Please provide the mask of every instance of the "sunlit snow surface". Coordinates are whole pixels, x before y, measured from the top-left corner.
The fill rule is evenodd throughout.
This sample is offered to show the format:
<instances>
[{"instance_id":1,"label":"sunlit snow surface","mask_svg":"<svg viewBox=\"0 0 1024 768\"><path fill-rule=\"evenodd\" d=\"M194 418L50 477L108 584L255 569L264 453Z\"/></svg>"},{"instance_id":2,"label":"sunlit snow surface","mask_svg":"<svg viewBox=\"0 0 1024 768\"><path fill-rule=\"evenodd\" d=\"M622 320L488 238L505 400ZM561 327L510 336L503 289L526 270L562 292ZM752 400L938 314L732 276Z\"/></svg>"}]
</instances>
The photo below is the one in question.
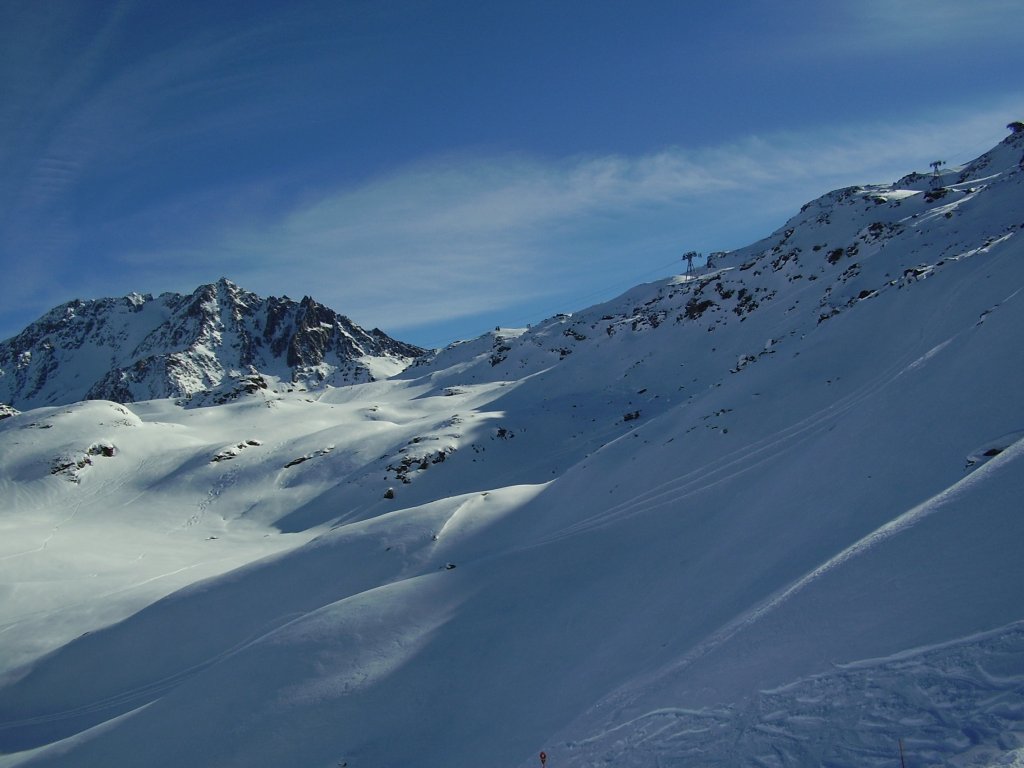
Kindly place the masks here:
<instances>
[{"instance_id":1,"label":"sunlit snow surface","mask_svg":"<svg viewBox=\"0 0 1024 768\"><path fill-rule=\"evenodd\" d=\"M0 751L0 765L147 766L536 766L542 749L550 766L895 766L902 743L907 765L1021 766L1024 735L1024 262L1020 140L1011 140L963 170L826 194L769 237L694 275L638 287L608 304L459 344L387 381L310 391L282 382L223 406L184 409L167 400L121 405L99 401L28 411L0 421Z\"/></svg>"}]
</instances>

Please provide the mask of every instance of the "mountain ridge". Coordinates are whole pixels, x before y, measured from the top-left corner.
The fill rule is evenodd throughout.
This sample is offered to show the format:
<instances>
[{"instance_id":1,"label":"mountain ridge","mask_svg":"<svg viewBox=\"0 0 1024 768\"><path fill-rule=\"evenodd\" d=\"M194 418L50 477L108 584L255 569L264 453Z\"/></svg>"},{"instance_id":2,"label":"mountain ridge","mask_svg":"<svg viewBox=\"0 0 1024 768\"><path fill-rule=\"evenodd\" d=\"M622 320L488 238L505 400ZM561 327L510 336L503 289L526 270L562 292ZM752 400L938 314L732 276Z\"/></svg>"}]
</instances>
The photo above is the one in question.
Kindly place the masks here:
<instances>
[{"instance_id":1,"label":"mountain ridge","mask_svg":"<svg viewBox=\"0 0 1024 768\"><path fill-rule=\"evenodd\" d=\"M51 310L14 337L0 344L0 400L18 408L69 403L84 399L104 399L122 402L165 397L196 399L196 403L221 401L235 389L266 388L265 375L296 385L344 384L371 380L401 369L425 350L392 339L377 328L368 332L308 296L297 302L288 298L262 298L223 278L215 283L202 285L190 294L164 293L157 297L135 293L119 298L70 301Z\"/></svg>"}]
</instances>

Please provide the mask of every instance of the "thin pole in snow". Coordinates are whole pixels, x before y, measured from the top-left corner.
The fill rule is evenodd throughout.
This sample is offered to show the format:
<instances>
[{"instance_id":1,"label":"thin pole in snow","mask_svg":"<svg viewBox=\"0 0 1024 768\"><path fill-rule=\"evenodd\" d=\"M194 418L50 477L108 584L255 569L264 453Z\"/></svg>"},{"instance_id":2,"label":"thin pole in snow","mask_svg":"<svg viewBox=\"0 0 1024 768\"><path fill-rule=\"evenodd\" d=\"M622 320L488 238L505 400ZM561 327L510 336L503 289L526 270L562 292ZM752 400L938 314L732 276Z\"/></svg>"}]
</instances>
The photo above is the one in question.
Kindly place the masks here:
<instances>
[{"instance_id":1,"label":"thin pole in snow","mask_svg":"<svg viewBox=\"0 0 1024 768\"><path fill-rule=\"evenodd\" d=\"M901 768L906 768L902 739L899 739L898 741L900 757Z\"/></svg>"}]
</instances>

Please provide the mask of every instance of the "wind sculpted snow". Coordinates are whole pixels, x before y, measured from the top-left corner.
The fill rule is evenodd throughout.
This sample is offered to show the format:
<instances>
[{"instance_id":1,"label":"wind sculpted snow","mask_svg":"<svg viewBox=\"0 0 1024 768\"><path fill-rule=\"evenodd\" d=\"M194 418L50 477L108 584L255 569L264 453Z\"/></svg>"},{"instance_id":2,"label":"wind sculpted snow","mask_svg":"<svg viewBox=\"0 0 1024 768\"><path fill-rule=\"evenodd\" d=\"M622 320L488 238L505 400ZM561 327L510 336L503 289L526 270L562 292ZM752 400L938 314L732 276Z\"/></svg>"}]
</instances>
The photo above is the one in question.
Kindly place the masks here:
<instances>
[{"instance_id":1,"label":"wind sculpted snow","mask_svg":"<svg viewBox=\"0 0 1024 768\"><path fill-rule=\"evenodd\" d=\"M901 741L909 765L1009 765L1020 758L1024 725L1024 570L1017 545L1024 533L1024 401L1021 135L961 169L825 194L764 240L689 275L641 286L606 304L453 345L388 380L299 391L279 379L226 405L185 409L170 401L80 404L25 411L0 421L2 518L0 658L7 660L0 700L0 765L535 766L543 748L551 766L650 765L887 766L898 764Z\"/></svg>"}]
</instances>

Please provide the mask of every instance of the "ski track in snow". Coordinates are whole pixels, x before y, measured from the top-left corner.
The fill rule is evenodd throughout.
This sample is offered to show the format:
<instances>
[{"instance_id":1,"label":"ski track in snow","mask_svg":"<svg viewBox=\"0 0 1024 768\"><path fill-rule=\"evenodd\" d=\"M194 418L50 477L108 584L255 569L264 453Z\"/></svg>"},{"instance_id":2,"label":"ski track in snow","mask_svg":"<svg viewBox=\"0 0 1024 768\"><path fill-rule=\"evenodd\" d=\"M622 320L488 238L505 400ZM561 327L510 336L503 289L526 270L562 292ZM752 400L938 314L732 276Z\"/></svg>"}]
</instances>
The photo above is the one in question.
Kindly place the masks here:
<instances>
[{"instance_id":1,"label":"ski track in snow","mask_svg":"<svg viewBox=\"0 0 1024 768\"><path fill-rule=\"evenodd\" d=\"M976 274L969 279L956 282L950 291L950 299L933 311L928 321L917 335L917 342L886 370L854 391L796 422L760 440L750 443L711 462L675 476L602 511L550 535L537 543L544 544L552 543L589 531L605 527L668 505L674 506L699 493L736 478L778 457L816 435L828 430L836 421L860 405L870 400L909 371L913 370L947 346L966 329L961 330L921 354L920 347L929 338L932 331L960 295L982 277ZM996 259L1009 258L1004 253ZM1015 291L1007 300L1014 297L1019 291ZM620 439L629 437L629 432Z\"/></svg>"},{"instance_id":2,"label":"ski track in snow","mask_svg":"<svg viewBox=\"0 0 1024 768\"><path fill-rule=\"evenodd\" d=\"M999 756L1024 744L1024 646L1024 621L936 647L836 667L833 671L759 693L731 706L695 710L666 707L654 710L589 737L566 743L553 755L564 768L611 766L619 768L750 765L771 768L796 765L816 765L831 768L892 768L899 765L899 743L902 739L907 766L943 766L962 768L991 765Z\"/></svg>"},{"instance_id":3,"label":"ski track in snow","mask_svg":"<svg viewBox=\"0 0 1024 768\"><path fill-rule=\"evenodd\" d=\"M929 499L907 511L863 537L773 595L737 616L682 657L672 668L679 670L708 654L763 617L828 572L913 525L921 519L940 510L945 502L973 484L979 482L1001 462L1007 461L1015 452L1024 452L1024 446L1015 451L1006 451L995 460Z\"/></svg>"},{"instance_id":4,"label":"ski track in snow","mask_svg":"<svg viewBox=\"0 0 1024 768\"><path fill-rule=\"evenodd\" d=\"M92 701L82 706L23 719L0 722L0 731L47 723L59 722L80 717L84 715L116 709L123 713L150 703L190 678L236 654L292 621L305 615L299 611L277 617L275 621L259 629L234 645L197 664L141 686L124 690L112 696Z\"/></svg>"},{"instance_id":5,"label":"ski track in snow","mask_svg":"<svg viewBox=\"0 0 1024 768\"><path fill-rule=\"evenodd\" d=\"M115 479L107 481L95 488L88 488L82 497L75 502L66 517L54 524L49 532L37 547L0 556L1 561L43 552L57 535L76 520L84 507L91 506L106 497L113 498L129 481L133 477L141 474L150 460L144 459L137 464L134 472L122 472L116 474ZM30 504L38 508L39 504ZM19 489L18 493L25 493Z\"/></svg>"},{"instance_id":6,"label":"ski track in snow","mask_svg":"<svg viewBox=\"0 0 1024 768\"><path fill-rule=\"evenodd\" d=\"M545 545L613 524L668 505L677 505L696 494L736 478L767 462L777 459L786 451L794 448L817 434L825 431L837 420L858 405L872 398L902 374L916 355L906 355L883 374L855 391L797 422L768 436L722 456L714 461L678 475L656 486L652 487L575 524L564 528L540 541Z\"/></svg>"},{"instance_id":7,"label":"ski track in snow","mask_svg":"<svg viewBox=\"0 0 1024 768\"><path fill-rule=\"evenodd\" d=\"M206 497L200 501L195 512L185 522L185 527L190 527L200 523L211 506L215 504L225 492L229 490L237 481L239 469L235 467L219 476L217 480L208 492Z\"/></svg>"},{"instance_id":8,"label":"ski track in snow","mask_svg":"<svg viewBox=\"0 0 1024 768\"><path fill-rule=\"evenodd\" d=\"M126 594L150 584L191 570L204 568L212 564L232 562L237 560L236 556L229 555L223 557L206 559L164 572L159 573L131 583L119 588L97 593L91 596L90 600L94 602ZM15 628L26 620L42 616L55 616L78 609L78 605L66 605L58 608L48 608L8 617L6 623L0 627L0 635Z\"/></svg>"}]
</instances>

